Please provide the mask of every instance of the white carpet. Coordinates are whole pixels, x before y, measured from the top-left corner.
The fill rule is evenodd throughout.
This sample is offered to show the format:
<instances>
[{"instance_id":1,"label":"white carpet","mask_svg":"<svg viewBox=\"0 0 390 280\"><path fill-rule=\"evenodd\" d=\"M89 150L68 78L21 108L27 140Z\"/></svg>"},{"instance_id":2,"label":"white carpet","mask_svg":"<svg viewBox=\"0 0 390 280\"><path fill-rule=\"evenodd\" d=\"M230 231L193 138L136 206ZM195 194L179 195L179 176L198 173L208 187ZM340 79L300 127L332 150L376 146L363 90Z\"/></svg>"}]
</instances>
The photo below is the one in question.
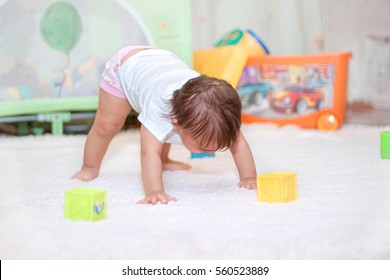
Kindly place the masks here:
<instances>
[{"instance_id":1,"label":"white carpet","mask_svg":"<svg viewBox=\"0 0 390 280\"><path fill-rule=\"evenodd\" d=\"M340 130L333 133L305 130L290 126L281 128L271 125L245 125L244 132L253 150L259 174L274 171L292 171L297 172L299 200L288 204L269 204L257 202L256 191L241 190L235 186L238 179L230 153L218 153L215 158L199 159L189 159L189 153L181 146L173 146L174 158L193 164L192 171L164 172L165 190L179 200L174 204L153 206L137 205L136 201L144 197L140 180L139 135L137 130L120 133L114 140L104 161L100 177L89 183L68 179L80 167L85 136L0 137L0 259L390 259L390 160L381 160L379 153L379 133L390 128L346 125ZM73 222L63 217L64 191L80 186L102 188L108 191L108 219L98 222Z\"/></svg>"}]
</instances>

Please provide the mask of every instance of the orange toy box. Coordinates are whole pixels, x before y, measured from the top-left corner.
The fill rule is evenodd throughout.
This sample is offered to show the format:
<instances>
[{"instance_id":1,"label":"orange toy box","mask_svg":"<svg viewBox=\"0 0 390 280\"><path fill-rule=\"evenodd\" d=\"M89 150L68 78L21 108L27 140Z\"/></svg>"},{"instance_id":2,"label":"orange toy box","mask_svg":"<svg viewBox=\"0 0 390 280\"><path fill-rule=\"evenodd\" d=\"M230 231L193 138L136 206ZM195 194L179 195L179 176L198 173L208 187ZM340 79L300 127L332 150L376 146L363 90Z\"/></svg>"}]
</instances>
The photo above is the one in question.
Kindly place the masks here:
<instances>
[{"instance_id":1,"label":"orange toy box","mask_svg":"<svg viewBox=\"0 0 390 280\"><path fill-rule=\"evenodd\" d=\"M237 89L243 104L243 113L242 118L243 122L271 122L279 125L294 124L304 128L317 128L321 130L335 130L341 126L344 120L344 115L346 99L346 91L348 68L348 62L352 53L346 53L323 54L295 56L272 56L250 57L247 62L238 84Z\"/></svg>"}]
</instances>

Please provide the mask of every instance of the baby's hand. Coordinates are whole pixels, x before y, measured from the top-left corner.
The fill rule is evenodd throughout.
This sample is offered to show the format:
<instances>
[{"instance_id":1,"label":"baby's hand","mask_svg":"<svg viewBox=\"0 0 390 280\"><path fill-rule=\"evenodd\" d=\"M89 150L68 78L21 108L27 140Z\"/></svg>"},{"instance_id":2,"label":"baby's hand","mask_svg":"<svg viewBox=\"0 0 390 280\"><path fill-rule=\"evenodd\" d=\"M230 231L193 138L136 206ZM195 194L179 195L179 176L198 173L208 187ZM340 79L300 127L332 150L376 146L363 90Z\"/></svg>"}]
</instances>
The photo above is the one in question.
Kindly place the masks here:
<instances>
[{"instance_id":1,"label":"baby's hand","mask_svg":"<svg viewBox=\"0 0 390 280\"><path fill-rule=\"evenodd\" d=\"M256 178L252 177L248 177L250 178L245 178L241 180L238 184L238 187L248 189L255 189L257 185L256 184Z\"/></svg>"},{"instance_id":2,"label":"baby's hand","mask_svg":"<svg viewBox=\"0 0 390 280\"><path fill-rule=\"evenodd\" d=\"M177 202L176 198L173 197L167 194L163 191L156 191L150 193L143 199L137 202L137 204L150 204L154 205L158 203L159 202L163 204L166 204L171 201Z\"/></svg>"},{"instance_id":3,"label":"baby's hand","mask_svg":"<svg viewBox=\"0 0 390 280\"><path fill-rule=\"evenodd\" d=\"M78 179L82 181L86 182L90 181L94 179L98 176L99 171L96 169L85 166L83 166L81 170L72 176L72 179Z\"/></svg>"}]
</instances>

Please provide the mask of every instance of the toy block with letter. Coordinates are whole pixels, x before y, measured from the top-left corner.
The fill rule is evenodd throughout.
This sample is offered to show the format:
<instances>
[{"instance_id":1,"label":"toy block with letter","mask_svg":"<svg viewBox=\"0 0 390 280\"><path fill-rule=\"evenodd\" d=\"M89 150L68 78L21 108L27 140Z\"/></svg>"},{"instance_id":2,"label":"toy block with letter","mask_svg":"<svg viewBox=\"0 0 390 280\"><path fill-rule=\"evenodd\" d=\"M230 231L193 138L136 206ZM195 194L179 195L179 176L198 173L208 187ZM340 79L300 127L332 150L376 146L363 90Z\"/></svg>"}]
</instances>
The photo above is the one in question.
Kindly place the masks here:
<instances>
[{"instance_id":1,"label":"toy block with letter","mask_svg":"<svg viewBox=\"0 0 390 280\"><path fill-rule=\"evenodd\" d=\"M106 218L107 199L106 190L101 189L83 188L75 188L65 192L65 202L64 213L65 217L75 221L76 220L98 221Z\"/></svg>"},{"instance_id":2,"label":"toy block with letter","mask_svg":"<svg viewBox=\"0 0 390 280\"><path fill-rule=\"evenodd\" d=\"M293 172L273 172L257 176L257 183L258 201L273 203L277 202L284 203L296 200L298 198L297 187L297 183L296 174Z\"/></svg>"}]
</instances>

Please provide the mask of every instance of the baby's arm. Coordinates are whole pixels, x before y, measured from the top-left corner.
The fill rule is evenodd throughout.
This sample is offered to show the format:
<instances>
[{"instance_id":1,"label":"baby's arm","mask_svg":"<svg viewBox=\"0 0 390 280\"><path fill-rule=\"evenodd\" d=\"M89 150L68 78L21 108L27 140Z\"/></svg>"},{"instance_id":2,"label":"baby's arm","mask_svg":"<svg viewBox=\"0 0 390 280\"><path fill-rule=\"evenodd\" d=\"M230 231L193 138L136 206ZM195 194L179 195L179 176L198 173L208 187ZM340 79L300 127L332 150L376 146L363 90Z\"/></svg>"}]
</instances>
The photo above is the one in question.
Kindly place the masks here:
<instances>
[{"instance_id":1,"label":"baby's arm","mask_svg":"<svg viewBox=\"0 0 390 280\"><path fill-rule=\"evenodd\" d=\"M147 130L142 124L141 129L141 160L142 178L144 189L145 194L145 198L137 202L143 204L157 204L158 202L166 204L170 201L176 201L175 197L172 197L165 193L162 181L162 162L161 155L163 144L154 137L149 130Z\"/></svg>"},{"instance_id":2,"label":"baby's arm","mask_svg":"<svg viewBox=\"0 0 390 280\"><path fill-rule=\"evenodd\" d=\"M256 169L252 153L250 148L245 138L241 131L237 140L230 148L232 154L240 177L240 182L238 183L239 187L243 187L247 189L252 189L256 188L256 175L257 177Z\"/></svg>"}]
</instances>

